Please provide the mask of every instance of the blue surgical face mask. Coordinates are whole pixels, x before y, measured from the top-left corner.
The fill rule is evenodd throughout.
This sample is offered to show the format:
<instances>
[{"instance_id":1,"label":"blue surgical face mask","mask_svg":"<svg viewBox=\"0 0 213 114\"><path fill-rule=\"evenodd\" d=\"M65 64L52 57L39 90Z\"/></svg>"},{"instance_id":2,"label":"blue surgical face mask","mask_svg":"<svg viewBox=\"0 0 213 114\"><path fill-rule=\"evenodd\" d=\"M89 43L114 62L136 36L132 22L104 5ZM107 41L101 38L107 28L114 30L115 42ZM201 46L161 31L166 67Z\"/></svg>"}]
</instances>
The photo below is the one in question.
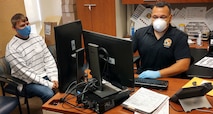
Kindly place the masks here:
<instances>
[{"instance_id":1,"label":"blue surgical face mask","mask_svg":"<svg viewBox=\"0 0 213 114\"><path fill-rule=\"evenodd\" d=\"M29 35L31 31L31 27L29 26L24 27L26 28L21 29L17 29L18 34L25 38L27 38Z\"/></svg>"}]
</instances>

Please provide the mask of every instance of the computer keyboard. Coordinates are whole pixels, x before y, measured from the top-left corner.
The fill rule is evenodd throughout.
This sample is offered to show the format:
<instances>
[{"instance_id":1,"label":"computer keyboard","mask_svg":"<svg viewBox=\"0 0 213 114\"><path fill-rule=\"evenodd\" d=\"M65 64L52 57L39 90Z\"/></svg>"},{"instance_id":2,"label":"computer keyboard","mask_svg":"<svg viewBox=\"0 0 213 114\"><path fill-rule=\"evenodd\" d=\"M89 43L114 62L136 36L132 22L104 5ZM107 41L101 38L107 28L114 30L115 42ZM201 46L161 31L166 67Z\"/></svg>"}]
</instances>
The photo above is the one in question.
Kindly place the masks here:
<instances>
[{"instance_id":1,"label":"computer keyboard","mask_svg":"<svg viewBox=\"0 0 213 114\"><path fill-rule=\"evenodd\" d=\"M166 90L168 87L168 81L164 80L150 79L135 78L135 86L138 87L143 87L148 88L159 89Z\"/></svg>"}]
</instances>

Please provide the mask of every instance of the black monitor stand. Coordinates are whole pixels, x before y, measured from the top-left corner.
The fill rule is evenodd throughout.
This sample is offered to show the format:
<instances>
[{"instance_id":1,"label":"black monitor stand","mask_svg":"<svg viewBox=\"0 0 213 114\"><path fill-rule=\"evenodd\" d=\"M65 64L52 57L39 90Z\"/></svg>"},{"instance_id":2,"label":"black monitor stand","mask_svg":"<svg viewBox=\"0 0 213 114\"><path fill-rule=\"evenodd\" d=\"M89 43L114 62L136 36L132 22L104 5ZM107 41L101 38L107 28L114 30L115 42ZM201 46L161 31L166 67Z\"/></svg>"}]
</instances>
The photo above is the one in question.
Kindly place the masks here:
<instances>
[{"instance_id":1,"label":"black monitor stand","mask_svg":"<svg viewBox=\"0 0 213 114\"><path fill-rule=\"evenodd\" d=\"M118 89L114 86L108 83L109 84L103 84L102 82L102 78L100 69L99 56L99 46L95 44L90 43L88 44L89 56L89 65L91 72L92 77L96 79L97 81L96 85L98 89L93 92L95 94L102 98L112 95L119 92L120 90ZM107 60L106 62L108 62Z\"/></svg>"},{"instance_id":2,"label":"black monitor stand","mask_svg":"<svg viewBox=\"0 0 213 114\"><path fill-rule=\"evenodd\" d=\"M79 85L79 83L85 82L85 75L84 70L85 72L84 63L84 48L80 48L76 50L76 73L77 71L76 75L77 73L76 78L77 84L78 86L76 88L76 92L80 91L81 92L82 91L84 86L85 86L85 83Z\"/></svg>"}]
</instances>

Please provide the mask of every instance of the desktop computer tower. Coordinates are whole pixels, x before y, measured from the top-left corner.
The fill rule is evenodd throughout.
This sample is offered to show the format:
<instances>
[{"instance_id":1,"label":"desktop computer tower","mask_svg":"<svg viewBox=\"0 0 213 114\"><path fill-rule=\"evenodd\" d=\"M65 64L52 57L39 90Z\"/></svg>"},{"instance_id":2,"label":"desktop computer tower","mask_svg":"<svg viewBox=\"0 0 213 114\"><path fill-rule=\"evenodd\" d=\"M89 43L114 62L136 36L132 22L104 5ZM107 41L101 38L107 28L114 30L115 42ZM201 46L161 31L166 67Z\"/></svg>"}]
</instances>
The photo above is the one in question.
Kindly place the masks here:
<instances>
[{"instance_id":1,"label":"desktop computer tower","mask_svg":"<svg viewBox=\"0 0 213 114\"><path fill-rule=\"evenodd\" d=\"M108 96L104 98L102 98L92 92L91 91L84 94L83 105L84 103L84 108L87 108L92 110L99 114L102 114L107 111L119 105L123 102L128 98L129 98L129 96L131 92L130 90L126 89L127 90L123 90L118 93Z\"/></svg>"}]
</instances>

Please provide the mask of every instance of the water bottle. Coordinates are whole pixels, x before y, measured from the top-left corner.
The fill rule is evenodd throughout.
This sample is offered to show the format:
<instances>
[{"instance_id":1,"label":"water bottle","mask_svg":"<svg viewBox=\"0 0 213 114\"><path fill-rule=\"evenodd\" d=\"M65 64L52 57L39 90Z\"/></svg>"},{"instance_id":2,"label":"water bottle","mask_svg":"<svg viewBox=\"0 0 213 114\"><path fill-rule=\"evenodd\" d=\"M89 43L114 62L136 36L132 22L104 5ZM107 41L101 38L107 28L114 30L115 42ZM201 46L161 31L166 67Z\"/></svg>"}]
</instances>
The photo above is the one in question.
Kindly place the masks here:
<instances>
[{"instance_id":1,"label":"water bottle","mask_svg":"<svg viewBox=\"0 0 213 114\"><path fill-rule=\"evenodd\" d=\"M201 38L202 34L200 32L197 39L197 44L198 46L202 46L202 36Z\"/></svg>"},{"instance_id":2,"label":"water bottle","mask_svg":"<svg viewBox=\"0 0 213 114\"><path fill-rule=\"evenodd\" d=\"M183 31L184 33L185 31L185 24L179 24L179 30Z\"/></svg>"},{"instance_id":3,"label":"water bottle","mask_svg":"<svg viewBox=\"0 0 213 114\"><path fill-rule=\"evenodd\" d=\"M134 34L134 25L135 24L131 23L130 30L130 36L133 36Z\"/></svg>"}]
</instances>

